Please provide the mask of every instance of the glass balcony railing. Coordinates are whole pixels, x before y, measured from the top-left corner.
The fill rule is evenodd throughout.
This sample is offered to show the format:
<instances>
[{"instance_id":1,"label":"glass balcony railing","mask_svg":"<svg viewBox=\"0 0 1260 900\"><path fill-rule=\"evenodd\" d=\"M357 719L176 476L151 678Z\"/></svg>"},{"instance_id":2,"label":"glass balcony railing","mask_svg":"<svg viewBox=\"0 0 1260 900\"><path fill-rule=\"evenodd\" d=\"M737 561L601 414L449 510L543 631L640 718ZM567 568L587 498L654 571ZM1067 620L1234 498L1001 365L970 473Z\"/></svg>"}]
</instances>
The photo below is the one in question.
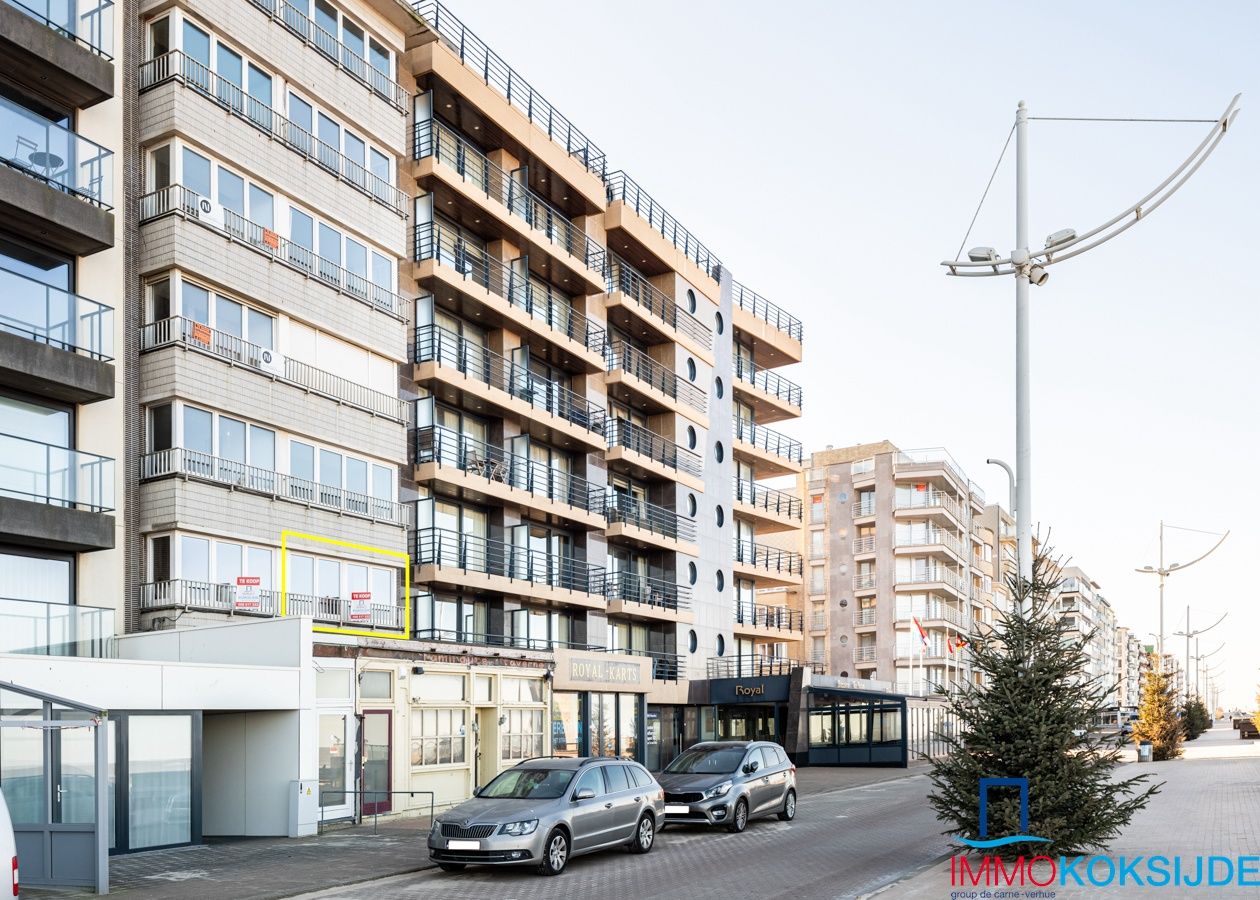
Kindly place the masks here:
<instances>
[{"instance_id":1,"label":"glass balcony railing","mask_svg":"<svg viewBox=\"0 0 1260 900\"><path fill-rule=\"evenodd\" d=\"M495 389L503 391L541 411L578 426L596 435L604 436L606 428L606 415L603 409L590 403L580 395L536 374L500 355L436 325L426 325L416 328L414 358L415 363L435 362Z\"/></svg>"},{"instance_id":2,"label":"glass balcony railing","mask_svg":"<svg viewBox=\"0 0 1260 900\"><path fill-rule=\"evenodd\" d=\"M803 505L801 499L787 492L767 487L757 483L736 477L734 484L734 502L746 504L776 516L784 517L800 522L803 517Z\"/></svg>"},{"instance_id":3,"label":"glass balcony railing","mask_svg":"<svg viewBox=\"0 0 1260 900\"><path fill-rule=\"evenodd\" d=\"M803 571L802 555L794 551L784 550L756 543L752 541L736 539L734 543L735 561L740 564L752 566L768 573L793 576L800 576Z\"/></svg>"},{"instance_id":4,"label":"glass balcony railing","mask_svg":"<svg viewBox=\"0 0 1260 900\"><path fill-rule=\"evenodd\" d=\"M677 375L674 371L623 340L614 340L609 342L606 355L608 370L613 371L622 371L669 398L680 402L701 413L707 412L707 395L700 388Z\"/></svg>"},{"instance_id":5,"label":"glass balcony railing","mask_svg":"<svg viewBox=\"0 0 1260 900\"><path fill-rule=\"evenodd\" d=\"M798 341L803 340L803 331L801 321L774 304L737 282L733 286L733 302L736 307L750 313L756 318L766 322L779 331Z\"/></svg>"},{"instance_id":6,"label":"glass balcony railing","mask_svg":"<svg viewBox=\"0 0 1260 900\"><path fill-rule=\"evenodd\" d=\"M632 300L647 313L707 349L712 348L712 331L680 306L677 303L621 258L609 252L605 269L606 290L610 293L619 293Z\"/></svg>"},{"instance_id":7,"label":"glass balcony railing","mask_svg":"<svg viewBox=\"0 0 1260 900\"><path fill-rule=\"evenodd\" d=\"M417 261L436 260L440 265L453 269L463 278L498 296L565 338L577 342L593 352L603 355L607 333L567 302L535 288L527 273L518 271L511 265L492 258L476 247L466 242L457 234L437 223L417 224L414 234L414 254Z\"/></svg>"},{"instance_id":8,"label":"glass balcony railing","mask_svg":"<svg viewBox=\"0 0 1260 900\"><path fill-rule=\"evenodd\" d=\"M413 534L412 549L413 563L420 566L430 565L524 581L538 585L589 594L602 594L604 587L604 571L602 567L588 565L584 560L505 542L439 528L417 528Z\"/></svg>"},{"instance_id":9,"label":"glass balcony railing","mask_svg":"<svg viewBox=\"0 0 1260 900\"><path fill-rule=\"evenodd\" d=\"M113 357L114 312L113 308L70 292L52 287L0 266L0 294L7 301L0 309L0 329L34 341L103 361L111 361Z\"/></svg>"},{"instance_id":10,"label":"glass balcony railing","mask_svg":"<svg viewBox=\"0 0 1260 900\"><path fill-rule=\"evenodd\" d=\"M702 475L703 469L701 457L654 432L649 429L621 418L614 418L608 421L607 432L609 447L622 447L647 457L664 466L698 477Z\"/></svg>"},{"instance_id":11,"label":"glass balcony railing","mask_svg":"<svg viewBox=\"0 0 1260 900\"><path fill-rule=\"evenodd\" d=\"M111 512L114 508L115 461L111 458L57 446L0 432L0 495L50 505L96 512Z\"/></svg>"},{"instance_id":12,"label":"glass balcony railing","mask_svg":"<svg viewBox=\"0 0 1260 900\"><path fill-rule=\"evenodd\" d=\"M803 448L801 443L767 427L736 417L734 424L734 432L735 440L747 443L763 451L799 464L803 462Z\"/></svg>"},{"instance_id":13,"label":"glass balcony railing","mask_svg":"<svg viewBox=\"0 0 1260 900\"><path fill-rule=\"evenodd\" d=\"M758 367L750 360L737 356L735 360L735 374L738 381L751 385L762 391L791 406L800 407L802 403L802 390L799 386L773 371Z\"/></svg>"},{"instance_id":14,"label":"glass balcony railing","mask_svg":"<svg viewBox=\"0 0 1260 900\"><path fill-rule=\"evenodd\" d=\"M606 173L606 156L597 146L560 113L509 65L472 32L439 0L416 0L410 4L414 12L428 23L444 45L489 86L497 91L532 123L546 133L549 138L602 180Z\"/></svg>"},{"instance_id":15,"label":"glass balcony railing","mask_svg":"<svg viewBox=\"0 0 1260 900\"><path fill-rule=\"evenodd\" d=\"M115 611L111 609L0 597L0 653L103 658L112 654Z\"/></svg>"},{"instance_id":16,"label":"glass balcony railing","mask_svg":"<svg viewBox=\"0 0 1260 900\"><path fill-rule=\"evenodd\" d=\"M410 506L391 500L266 469L192 450L174 448L145 454L141 460L141 480L148 480L175 475L209 482L282 500L393 525L405 526L410 524Z\"/></svg>"},{"instance_id":17,"label":"glass balcony railing","mask_svg":"<svg viewBox=\"0 0 1260 900\"><path fill-rule=\"evenodd\" d=\"M112 59L114 38L114 4L108 0L98 0L81 4L77 2L54 2L46 0L2 0L11 6L42 22L56 32L80 44L106 59Z\"/></svg>"},{"instance_id":18,"label":"glass balcony railing","mask_svg":"<svg viewBox=\"0 0 1260 900\"><path fill-rule=\"evenodd\" d=\"M640 575L630 572L619 571L605 573L605 595L607 599L624 601L660 607L671 610L684 610L689 608L691 596L690 588L664 579Z\"/></svg>"},{"instance_id":19,"label":"glass balcony railing","mask_svg":"<svg viewBox=\"0 0 1260 900\"><path fill-rule=\"evenodd\" d=\"M403 603L371 602L367 621L351 617L351 600L339 597L327 597L289 592L283 599L280 590L261 589L258 607L242 608L237 607L235 585L227 583L213 583L182 579L174 579L141 584L140 605L142 610L183 609L268 617L279 616L283 607L286 616L308 616L318 622L359 627L379 628L397 631L405 627L406 612Z\"/></svg>"},{"instance_id":20,"label":"glass balcony railing","mask_svg":"<svg viewBox=\"0 0 1260 900\"><path fill-rule=\"evenodd\" d=\"M605 489L554 467L440 426L431 425L415 428L415 464L435 462L521 490L545 499L559 502L587 512L603 515Z\"/></svg>"},{"instance_id":21,"label":"glass balcony railing","mask_svg":"<svg viewBox=\"0 0 1260 900\"><path fill-rule=\"evenodd\" d=\"M736 622L747 627L800 632L804 630L804 616L802 612L785 606L775 606L752 603L744 603L736 605Z\"/></svg>"},{"instance_id":22,"label":"glass balcony railing","mask_svg":"<svg viewBox=\"0 0 1260 900\"><path fill-rule=\"evenodd\" d=\"M252 221L235 211L218 205L181 185L171 185L143 196L140 205L140 220L141 224L169 215L175 215L195 221L245 245L304 275L313 277L340 293L399 318L403 316L403 299L386 285L375 284L364 272L352 271L302 245L280 235L266 226Z\"/></svg>"},{"instance_id":23,"label":"glass balcony railing","mask_svg":"<svg viewBox=\"0 0 1260 900\"><path fill-rule=\"evenodd\" d=\"M894 457L894 472L898 473L925 470L942 469L949 473L961 486L969 486L970 482L960 466L944 448L930 448L899 451Z\"/></svg>"},{"instance_id":24,"label":"glass balcony railing","mask_svg":"<svg viewBox=\"0 0 1260 900\"><path fill-rule=\"evenodd\" d=\"M605 514L609 524L624 523L670 539L691 542L696 539L696 524L694 519L621 492L613 490L607 493L605 503Z\"/></svg>"},{"instance_id":25,"label":"glass balcony railing","mask_svg":"<svg viewBox=\"0 0 1260 900\"><path fill-rule=\"evenodd\" d=\"M402 216L406 215L408 195L393 185L389 177L369 170L362 160L354 160L278 113L269 104L250 95L240 86L222 77L198 61L177 50L143 63L139 71L139 90L143 92L171 81L190 87L304 158L313 161L337 178Z\"/></svg>"},{"instance_id":26,"label":"glass balcony railing","mask_svg":"<svg viewBox=\"0 0 1260 900\"><path fill-rule=\"evenodd\" d=\"M631 208L656 232L716 281L720 278L721 262L716 256L622 170L618 170L609 174L606 180L608 202L621 201Z\"/></svg>"},{"instance_id":27,"label":"glass balcony railing","mask_svg":"<svg viewBox=\"0 0 1260 900\"><path fill-rule=\"evenodd\" d=\"M0 161L52 187L106 210L113 209L113 152L42 116L4 97L0 97L0 133L5 139L0 145Z\"/></svg>"},{"instance_id":28,"label":"glass balcony railing","mask_svg":"<svg viewBox=\"0 0 1260 900\"><path fill-rule=\"evenodd\" d=\"M929 489L925 490L899 491L894 504L896 509L941 509L949 513L956 519L961 520L962 516L961 506L956 498L946 492Z\"/></svg>"}]
</instances>

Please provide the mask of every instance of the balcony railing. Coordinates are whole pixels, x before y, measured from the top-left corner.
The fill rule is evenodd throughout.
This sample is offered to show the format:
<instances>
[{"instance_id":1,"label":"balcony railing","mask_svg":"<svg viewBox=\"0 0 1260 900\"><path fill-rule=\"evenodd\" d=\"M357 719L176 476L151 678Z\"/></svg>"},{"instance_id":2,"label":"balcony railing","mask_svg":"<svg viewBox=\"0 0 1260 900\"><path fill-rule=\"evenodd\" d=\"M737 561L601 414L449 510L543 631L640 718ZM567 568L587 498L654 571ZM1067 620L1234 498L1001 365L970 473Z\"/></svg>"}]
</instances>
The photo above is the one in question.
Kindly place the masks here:
<instances>
[{"instance_id":1,"label":"balcony railing","mask_svg":"<svg viewBox=\"0 0 1260 900\"><path fill-rule=\"evenodd\" d=\"M869 497L852 502L852 516L855 518L865 516L875 515L876 507L874 496L870 495Z\"/></svg>"},{"instance_id":2,"label":"balcony railing","mask_svg":"<svg viewBox=\"0 0 1260 900\"><path fill-rule=\"evenodd\" d=\"M775 606L752 603L742 603L736 605L736 622L747 627L800 632L804 631L804 616L802 612L785 606Z\"/></svg>"},{"instance_id":3,"label":"balcony railing","mask_svg":"<svg viewBox=\"0 0 1260 900\"><path fill-rule=\"evenodd\" d=\"M617 255L609 253L605 270L606 288L609 293L619 292L634 302L648 313L707 349L712 348L712 331L655 286L650 281Z\"/></svg>"},{"instance_id":4,"label":"balcony railing","mask_svg":"<svg viewBox=\"0 0 1260 900\"><path fill-rule=\"evenodd\" d=\"M65 350L103 361L111 361L113 357L113 308L67 291L52 287L0 266L0 294L7 301L0 309L0 330Z\"/></svg>"},{"instance_id":5,"label":"balcony railing","mask_svg":"<svg viewBox=\"0 0 1260 900\"><path fill-rule=\"evenodd\" d=\"M222 77L200 62L175 49L144 63L139 68L139 90L143 92L170 81L184 85L217 103L232 114L325 169L341 180L405 218L408 196L388 179L369 170L362 161L354 160L272 109L269 104L250 95L240 86Z\"/></svg>"},{"instance_id":6,"label":"balcony railing","mask_svg":"<svg viewBox=\"0 0 1260 900\"><path fill-rule=\"evenodd\" d=\"M527 83L519 74L472 32L439 0L416 0L411 5L414 12L426 21L446 46L487 84L503 95L508 103L525 115L528 120L547 134L550 139L582 163L584 167L602 180L606 173L606 160L603 152Z\"/></svg>"},{"instance_id":7,"label":"balcony railing","mask_svg":"<svg viewBox=\"0 0 1260 900\"><path fill-rule=\"evenodd\" d=\"M500 541L439 528L428 527L415 530L412 543L413 561L416 565L429 565L513 579L581 593L603 594L604 572L602 567L588 565L585 561Z\"/></svg>"},{"instance_id":8,"label":"balcony railing","mask_svg":"<svg viewBox=\"0 0 1260 900\"><path fill-rule=\"evenodd\" d=\"M637 527L673 540L692 542L696 540L696 524L694 519L613 489L607 493L605 500L605 515L609 524L622 523Z\"/></svg>"},{"instance_id":9,"label":"balcony railing","mask_svg":"<svg viewBox=\"0 0 1260 900\"><path fill-rule=\"evenodd\" d=\"M469 644L544 652L554 651L557 647L597 652L606 649L600 646L564 641L555 639L531 637L516 635L466 631L455 629L427 628L415 628L414 633L414 640Z\"/></svg>"},{"instance_id":10,"label":"balcony railing","mask_svg":"<svg viewBox=\"0 0 1260 900\"><path fill-rule=\"evenodd\" d=\"M403 299L386 286L374 283L365 274L353 272L301 245L281 236L266 226L250 221L236 211L219 206L182 185L171 185L141 197L140 222L145 223L171 214L192 220L246 246L306 276L313 277L340 293L402 319Z\"/></svg>"},{"instance_id":11,"label":"balcony railing","mask_svg":"<svg viewBox=\"0 0 1260 900\"><path fill-rule=\"evenodd\" d=\"M519 272L512 266L490 257L473 245L466 242L457 234L437 223L419 223L415 228L415 257L416 261L436 260L440 265L453 269L461 276L520 309L569 340L575 341L591 351L603 355L606 341L606 332L565 301L536 289L526 273Z\"/></svg>"},{"instance_id":12,"label":"balcony railing","mask_svg":"<svg viewBox=\"0 0 1260 900\"><path fill-rule=\"evenodd\" d=\"M607 427L605 411L578 394L538 375L500 355L436 325L423 325L416 328L414 359L416 363L433 362L456 370L470 378L522 400L536 408L580 427L596 435L604 436Z\"/></svg>"},{"instance_id":13,"label":"balcony railing","mask_svg":"<svg viewBox=\"0 0 1260 900\"><path fill-rule=\"evenodd\" d=\"M409 408L407 402L395 396L377 391L232 335L186 318L177 316L143 326L141 330L140 352L153 351L166 346L177 345L218 356L236 366L252 369L266 376L289 383L306 391L398 422L408 422Z\"/></svg>"},{"instance_id":14,"label":"balcony railing","mask_svg":"<svg viewBox=\"0 0 1260 900\"><path fill-rule=\"evenodd\" d=\"M462 471L594 514L603 515L606 490L602 486L592 485L584 479L551 466L514 453L443 427L431 425L415 428L415 461L417 465L433 462L454 467Z\"/></svg>"},{"instance_id":15,"label":"balcony railing","mask_svg":"<svg viewBox=\"0 0 1260 900\"><path fill-rule=\"evenodd\" d=\"M668 580L640 575L626 571L606 572L604 592L607 599L625 601L660 607L671 610L685 610L690 607L691 589Z\"/></svg>"},{"instance_id":16,"label":"balcony railing","mask_svg":"<svg viewBox=\"0 0 1260 900\"><path fill-rule=\"evenodd\" d=\"M321 483L184 448L174 448L145 454L142 458L140 476L143 481L170 476L178 476L217 484L277 499L402 527L410 524L410 507L392 500Z\"/></svg>"},{"instance_id":17,"label":"balcony railing","mask_svg":"<svg viewBox=\"0 0 1260 900\"><path fill-rule=\"evenodd\" d=\"M877 646L857 646L853 648L853 660L856 662L875 662L877 658Z\"/></svg>"},{"instance_id":18,"label":"balcony railing","mask_svg":"<svg viewBox=\"0 0 1260 900\"><path fill-rule=\"evenodd\" d=\"M752 541L736 539L734 543L735 561L740 564L749 565L766 572L799 577L803 571L803 563L802 556L794 551L784 550L756 543Z\"/></svg>"},{"instance_id":19,"label":"balcony railing","mask_svg":"<svg viewBox=\"0 0 1260 900\"><path fill-rule=\"evenodd\" d=\"M948 452L942 448L931 448L900 451L894 456L894 472L900 472L939 468L949 473L960 484L967 487L970 483L962 469Z\"/></svg>"},{"instance_id":20,"label":"balcony railing","mask_svg":"<svg viewBox=\"0 0 1260 900\"><path fill-rule=\"evenodd\" d=\"M208 611L252 616L273 617L280 615L282 600L281 591L261 589L258 608L237 608L235 584L213 583L181 579L142 583L140 594L140 608L145 610L178 609ZM340 597L327 597L289 592L284 599L285 616L308 616L319 622L401 631L405 626L405 608L401 603L370 602L370 618L366 621L351 617L351 601Z\"/></svg>"},{"instance_id":21,"label":"balcony railing","mask_svg":"<svg viewBox=\"0 0 1260 900\"><path fill-rule=\"evenodd\" d=\"M876 617L877 609L873 607L855 610L853 614L853 624L856 626L864 626L876 624Z\"/></svg>"},{"instance_id":22,"label":"balcony railing","mask_svg":"<svg viewBox=\"0 0 1260 900\"><path fill-rule=\"evenodd\" d=\"M816 612L811 616L810 625L810 630L825 630L827 627L827 617L825 613Z\"/></svg>"},{"instance_id":23,"label":"balcony railing","mask_svg":"<svg viewBox=\"0 0 1260 900\"><path fill-rule=\"evenodd\" d=\"M943 567L932 567L927 569L913 570L906 576L898 575L897 580L899 584L943 583L962 593L967 593L967 586L962 576L957 572L951 569Z\"/></svg>"},{"instance_id":24,"label":"balcony railing","mask_svg":"<svg viewBox=\"0 0 1260 900\"><path fill-rule=\"evenodd\" d=\"M104 657L110 655L114 631L115 610L70 604L0 597L0 653L82 657Z\"/></svg>"},{"instance_id":25,"label":"balcony railing","mask_svg":"<svg viewBox=\"0 0 1260 900\"><path fill-rule=\"evenodd\" d=\"M732 656L710 657L707 661L707 678L716 678L760 677L791 674L795 670L805 665L802 661L763 654L742 654Z\"/></svg>"},{"instance_id":26,"label":"balcony railing","mask_svg":"<svg viewBox=\"0 0 1260 900\"><path fill-rule=\"evenodd\" d=\"M969 624L966 614L940 601L930 600L912 614L925 622L933 620L945 621L960 628L966 628ZM910 621L912 612L909 608L899 607L897 618L900 622Z\"/></svg>"},{"instance_id":27,"label":"balcony railing","mask_svg":"<svg viewBox=\"0 0 1260 900\"><path fill-rule=\"evenodd\" d=\"M949 532L938 529L928 529L912 533L908 536L898 536L896 540L896 546L903 547L944 546L961 558L963 554L962 544L958 538Z\"/></svg>"},{"instance_id":28,"label":"balcony railing","mask_svg":"<svg viewBox=\"0 0 1260 900\"><path fill-rule=\"evenodd\" d=\"M81 7L75 3L61 3L48 0L3 0L11 6L42 22L54 31L82 45L107 60L112 59L114 35L114 4L108 0L86 3Z\"/></svg>"},{"instance_id":29,"label":"balcony railing","mask_svg":"<svg viewBox=\"0 0 1260 900\"><path fill-rule=\"evenodd\" d=\"M868 535L852 539L852 552L855 554L873 552L876 547L876 535Z\"/></svg>"},{"instance_id":30,"label":"balcony railing","mask_svg":"<svg viewBox=\"0 0 1260 900\"><path fill-rule=\"evenodd\" d=\"M749 384L791 406L800 407L802 403L802 392L799 386L773 371L758 367L750 360L737 356L735 360L735 373L737 380Z\"/></svg>"},{"instance_id":31,"label":"balcony railing","mask_svg":"<svg viewBox=\"0 0 1260 900\"><path fill-rule=\"evenodd\" d=\"M390 78L388 73L376 67L308 17L302 9L287 0L251 0L255 5L320 53L331 62L387 101L401 113L409 112L409 95L400 85Z\"/></svg>"},{"instance_id":32,"label":"balcony railing","mask_svg":"<svg viewBox=\"0 0 1260 900\"><path fill-rule=\"evenodd\" d=\"M115 460L110 458L50 444L0 432L0 495L43 504L100 513L112 511L114 507Z\"/></svg>"},{"instance_id":33,"label":"balcony railing","mask_svg":"<svg viewBox=\"0 0 1260 900\"><path fill-rule=\"evenodd\" d=\"M702 460L700 456L688 450L644 427L620 418L611 418L608 423L608 442L610 447L622 447L650 458L660 464L699 478L703 471Z\"/></svg>"},{"instance_id":34,"label":"balcony railing","mask_svg":"<svg viewBox=\"0 0 1260 900\"><path fill-rule=\"evenodd\" d=\"M0 95L0 133L4 138L0 145L0 162L20 171L52 187L106 210L113 209L113 152L42 116Z\"/></svg>"},{"instance_id":35,"label":"balcony railing","mask_svg":"<svg viewBox=\"0 0 1260 900\"><path fill-rule=\"evenodd\" d=\"M559 247L567 254L580 260L590 270L603 272L606 250L570 220L567 216L529 189L517 172L510 172L497 165L456 132L437 119L429 118L417 122L414 128L413 155L417 160L431 157L454 170L464 182L474 185L479 192L501 204L546 242Z\"/></svg>"},{"instance_id":36,"label":"balcony railing","mask_svg":"<svg viewBox=\"0 0 1260 900\"><path fill-rule=\"evenodd\" d=\"M622 201L685 256L696 264L716 282L720 277L721 261L704 245L623 171L619 170L608 174L606 181L608 202Z\"/></svg>"},{"instance_id":37,"label":"balcony railing","mask_svg":"<svg viewBox=\"0 0 1260 900\"><path fill-rule=\"evenodd\" d=\"M674 399L701 413L707 412L707 397L704 391L679 376L669 368L623 340L614 340L609 342L606 356L608 369L624 371L669 398Z\"/></svg>"},{"instance_id":38,"label":"balcony railing","mask_svg":"<svg viewBox=\"0 0 1260 900\"><path fill-rule=\"evenodd\" d=\"M801 499L785 491L767 487L755 482L736 477L734 483L734 496L735 502L749 505L773 515L784 517L799 522L803 520L803 505Z\"/></svg>"},{"instance_id":39,"label":"balcony railing","mask_svg":"<svg viewBox=\"0 0 1260 900\"><path fill-rule=\"evenodd\" d=\"M896 509L923 509L940 508L951 514L956 519L961 519L961 508L957 500L951 495L942 491L927 490L923 491L912 491L907 494L903 493L896 498L895 505Z\"/></svg>"},{"instance_id":40,"label":"balcony railing","mask_svg":"<svg viewBox=\"0 0 1260 900\"><path fill-rule=\"evenodd\" d=\"M603 652L646 657L652 660L652 678L656 680L676 682L686 677L679 654L669 652L640 649L618 648L608 647L606 648L590 648Z\"/></svg>"},{"instance_id":41,"label":"balcony railing","mask_svg":"<svg viewBox=\"0 0 1260 900\"><path fill-rule=\"evenodd\" d=\"M874 589L876 586L876 573L871 572L867 573L859 573L852 576L853 580L853 586L855 590L861 590Z\"/></svg>"},{"instance_id":42,"label":"balcony railing","mask_svg":"<svg viewBox=\"0 0 1260 900\"><path fill-rule=\"evenodd\" d=\"M798 341L802 341L803 333L801 321L767 300L739 283L735 282L732 286L733 290L733 302L736 307L744 310Z\"/></svg>"},{"instance_id":43,"label":"balcony railing","mask_svg":"<svg viewBox=\"0 0 1260 900\"><path fill-rule=\"evenodd\" d=\"M734 423L734 436L737 441L742 441L770 454L801 464L803 459L803 448L801 443L767 427L752 423L736 416Z\"/></svg>"}]
</instances>

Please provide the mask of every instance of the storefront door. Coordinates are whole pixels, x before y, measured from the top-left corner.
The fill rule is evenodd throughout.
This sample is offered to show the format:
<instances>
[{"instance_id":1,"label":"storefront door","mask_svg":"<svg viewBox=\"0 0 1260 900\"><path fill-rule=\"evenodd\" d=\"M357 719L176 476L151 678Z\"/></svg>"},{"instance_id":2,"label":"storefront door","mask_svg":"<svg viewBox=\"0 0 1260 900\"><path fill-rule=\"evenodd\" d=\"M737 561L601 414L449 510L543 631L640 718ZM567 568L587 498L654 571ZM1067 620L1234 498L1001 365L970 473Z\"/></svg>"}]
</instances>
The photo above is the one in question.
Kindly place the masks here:
<instances>
[{"instance_id":1,"label":"storefront door","mask_svg":"<svg viewBox=\"0 0 1260 900\"><path fill-rule=\"evenodd\" d=\"M356 724L354 717L348 712L322 711L319 716L319 772L321 819L326 820L352 817L354 813L354 784L353 765L354 753L349 750L357 744Z\"/></svg>"},{"instance_id":2,"label":"storefront door","mask_svg":"<svg viewBox=\"0 0 1260 900\"><path fill-rule=\"evenodd\" d=\"M390 791L392 787L392 712L388 710L370 710L363 713L362 781L363 799L362 812L367 815L391 812L392 806Z\"/></svg>"}]
</instances>

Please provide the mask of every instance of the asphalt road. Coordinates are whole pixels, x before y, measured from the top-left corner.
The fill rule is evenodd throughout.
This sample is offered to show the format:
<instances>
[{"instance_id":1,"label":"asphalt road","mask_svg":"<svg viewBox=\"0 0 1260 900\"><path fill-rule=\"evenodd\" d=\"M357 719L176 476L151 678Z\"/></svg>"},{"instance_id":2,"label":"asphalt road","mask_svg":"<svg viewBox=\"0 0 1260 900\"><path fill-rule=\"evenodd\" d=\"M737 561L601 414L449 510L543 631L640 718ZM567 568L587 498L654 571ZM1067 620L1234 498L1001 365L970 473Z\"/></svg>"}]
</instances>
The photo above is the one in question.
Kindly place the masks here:
<instances>
[{"instance_id":1,"label":"asphalt road","mask_svg":"<svg viewBox=\"0 0 1260 900\"><path fill-rule=\"evenodd\" d=\"M761 898L855 898L911 874L939 859L949 847L926 800L930 782L923 775L801 797L795 822L785 823L773 818L755 820L742 835L674 825L662 833L650 854L638 857L619 849L573 859L564 874L550 879L525 868L472 868L457 874L434 869L303 895L308 898L327 897L397 900L423 898L494 900L525 900L533 898L589 900L592 896L650 898L756 897Z\"/></svg>"}]
</instances>

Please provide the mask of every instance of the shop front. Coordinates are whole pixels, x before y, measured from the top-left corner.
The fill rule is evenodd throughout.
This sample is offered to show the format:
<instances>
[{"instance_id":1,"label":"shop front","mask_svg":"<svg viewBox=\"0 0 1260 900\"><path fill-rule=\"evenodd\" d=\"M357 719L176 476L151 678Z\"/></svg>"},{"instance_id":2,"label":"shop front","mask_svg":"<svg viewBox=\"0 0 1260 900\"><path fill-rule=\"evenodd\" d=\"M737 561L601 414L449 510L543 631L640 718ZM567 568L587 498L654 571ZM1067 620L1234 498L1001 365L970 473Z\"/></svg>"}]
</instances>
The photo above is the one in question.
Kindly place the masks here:
<instances>
[{"instance_id":1,"label":"shop front","mask_svg":"<svg viewBox=\"0 0 1260 900\"><path fill-rule=\"evenodd\" d=\"M645 761L645 695L651 684L651 658L563 649L556 649L551 702L550 753L559 756L610 756Z\"/></svg>"}]
</instances>

